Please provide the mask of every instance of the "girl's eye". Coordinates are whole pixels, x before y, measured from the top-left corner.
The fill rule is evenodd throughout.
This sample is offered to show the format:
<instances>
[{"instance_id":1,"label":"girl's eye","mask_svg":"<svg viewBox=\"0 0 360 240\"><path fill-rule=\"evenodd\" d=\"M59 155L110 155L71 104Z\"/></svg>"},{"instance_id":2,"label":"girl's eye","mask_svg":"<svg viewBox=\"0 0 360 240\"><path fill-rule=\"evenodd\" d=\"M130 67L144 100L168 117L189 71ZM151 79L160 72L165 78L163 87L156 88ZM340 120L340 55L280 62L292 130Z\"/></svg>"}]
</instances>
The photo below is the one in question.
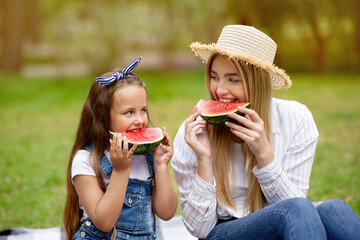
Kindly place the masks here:
<instances>
[{"instance_id":1,"label":"girl's eye","mask_svg":"<svg viewBox=\"0 0 360 240\"><path fill-rule=\"evenodd\" d=\"M213 80L218 80L218 77L216 76L210 76L210 79Z\"/></svg>"},{"instance_id":2,"label":"girl's eye","mask_svg":"<svg viewBox=\"0 0 360 240\"><path fill-rule=\"evenodd\" d=\"M141 112L142 113L146 113L146 109L142 109Z\"/></svg>"},{"instance_id":3,"label":"girl's eye","mask_svg":"<svg viewBox=\"0 0 360 240\"><path fill-rule=\"evenodd\" d=\"M132 113L132 111L129 111L124 114L126 115L131 115Z\"/></svg>"}]
</instances>

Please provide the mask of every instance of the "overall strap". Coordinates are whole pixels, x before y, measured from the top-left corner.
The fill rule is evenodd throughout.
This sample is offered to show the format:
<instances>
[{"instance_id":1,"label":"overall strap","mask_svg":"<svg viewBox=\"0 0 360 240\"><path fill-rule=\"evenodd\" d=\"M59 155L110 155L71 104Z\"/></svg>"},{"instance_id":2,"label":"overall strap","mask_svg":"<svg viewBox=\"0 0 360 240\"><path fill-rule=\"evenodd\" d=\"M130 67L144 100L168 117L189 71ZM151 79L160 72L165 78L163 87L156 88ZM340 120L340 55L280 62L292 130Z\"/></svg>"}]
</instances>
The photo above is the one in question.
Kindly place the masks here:
<instances>
[{"instance_id":1,"label":"overall strap","mask_svg":"<svg viewBox=\"0 0 360 240\"><path fill-rule=\"evenodd\" d=\"M146 156L147 161L150 175L148 179L154 179L155 173L154 167L153 156L153 152L149 152L151 153L147 153Z\"/></svg>"},{"instance_id":2,"label":"overall strap","mask_svg":"<svg viewBox=\"0 0 360 240\"><path fill-rule=\"evenodd\" d=\"M102 170L106 176L108 176L112 173L113 169L112 163L111 162L109 158L103 153L101 157L100 164ZM93 145L91 144L84 147L85 150L90 152L93 148Z\"/></svg>"}]
</instances>

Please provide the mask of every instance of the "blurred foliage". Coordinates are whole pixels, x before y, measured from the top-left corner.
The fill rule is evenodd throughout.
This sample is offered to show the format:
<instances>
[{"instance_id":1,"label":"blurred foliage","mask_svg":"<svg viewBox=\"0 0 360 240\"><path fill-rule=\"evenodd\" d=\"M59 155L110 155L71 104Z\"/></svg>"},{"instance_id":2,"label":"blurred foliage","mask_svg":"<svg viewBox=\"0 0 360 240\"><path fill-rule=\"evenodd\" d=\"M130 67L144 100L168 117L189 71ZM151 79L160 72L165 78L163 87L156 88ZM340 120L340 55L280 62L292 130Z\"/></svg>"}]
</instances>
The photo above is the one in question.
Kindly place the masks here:
<instances>
[{"instance_id":1,"label":"blurred foliage","mask_svg":"<svg viewBox=\"0 0 360 240\"><path fill-rule=\"evenodd\" d=\"M21 33L21 52L20 65L32 63L51 63L60 64L80 61L88 64L91 72L98 74L122 64L129 55L133 57L145 52L156 52L166 60L162 68L178 68L179 66L172 64L176 52L189 52L188 46L192 41L215 42L223 26L229 24L243 24L252 25L268 34L278 43L278 52L274 63L290 71L315 71L321 73L327 71L356 71L360 67L360 18L357 12L360 7L359 0L279 0L275 1L263 0L225 0L220 3L215 0L202 1L198 0L169 1L163 0L109 0L105 1L95 0L82 1L60 0L2 0L0 4L2 59L2 70L6 71L4 63L10 63L15 54L5 54L5 45L10 43L6 39L11 37L11 33ZM24 15L22 24L9 20L7 12ZM20 11L11 11L17 3L27 7ZM16 72L21 68L15 68Z\"/></svg>"},{"instance_id":2,"label":"blurred foliage","mask_svg":"<svg viewBox=\"0 0 360 240\"><path fill-rule=\"evenodd\" d=\"M193 0L174 1L156 0L149 1L143 0L109 0L105 1L97 0L80 1L62 0L2 0L0 4L0 15L2 31L1 39L2 69L7 72L7 67L15 56L16 46L8 46L13 32L13 39L21 36L19 66L9 70L20 71L22 64L43 63L61 64L75 62L84 62L89 66L90 72L98 74L122 64L129 55L136 56L145 52L157 52L165 61L162 68L178 68L179 66L172 64L175 52L190 52L188 46L193 41L200 41L204 43L215 42L223 26L229 24L245 24L252 25L268 34L278 43L278 52L274 63L285 69L293 71L315 71L321 73L327 71L358 71L360 64L360 18L357 11L360 7L358 0L279 0L275 1L261 0L248 1L244 0L225 0L221 2L214 0L203 1ZM14 15L23 14L21 21L17 24L7 18ZM28 6L23 11L12 11L19 3ZM8 12L15 13L9 16Z\"/></svg>"}]
</instances>

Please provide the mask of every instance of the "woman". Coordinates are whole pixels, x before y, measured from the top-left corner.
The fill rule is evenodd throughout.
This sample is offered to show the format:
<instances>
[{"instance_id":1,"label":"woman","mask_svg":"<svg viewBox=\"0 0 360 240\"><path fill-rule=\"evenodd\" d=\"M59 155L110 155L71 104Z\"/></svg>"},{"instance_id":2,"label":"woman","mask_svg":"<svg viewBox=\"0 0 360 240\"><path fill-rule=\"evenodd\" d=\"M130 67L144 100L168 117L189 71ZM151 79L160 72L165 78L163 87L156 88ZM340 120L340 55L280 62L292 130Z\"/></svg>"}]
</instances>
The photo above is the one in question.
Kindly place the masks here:
<instances>
[{"instance_id":1,"label":"woman","mask_svg":"<svg viewBox=\"0 0 360 240\"><path fill-rule=\"evenodd\" d=\"M206 64L205 80L210 99L225 102L251 102L251 109L239 108L245 117L235 114L229 114L237 123L227 122L225 127L210 125L199 117L200 112L195 105L193 113L180 127L174 141L174 155L171 161L180 192L183 221L189 232L198 238L217 239L359 239L360 220L345 202L336 200L325 202L316 207L306 199L312 165L318 138L318 132L310 111L303 105L296 102L277 99L272 97L272 89L287 88L291 86L291 81L285 71L273 65L277 45L270 37L253 27L238 25L229 25L224 28L216 44L205 45L197 42L190 45L192 49Z\"/></svg>"}]
</instances>

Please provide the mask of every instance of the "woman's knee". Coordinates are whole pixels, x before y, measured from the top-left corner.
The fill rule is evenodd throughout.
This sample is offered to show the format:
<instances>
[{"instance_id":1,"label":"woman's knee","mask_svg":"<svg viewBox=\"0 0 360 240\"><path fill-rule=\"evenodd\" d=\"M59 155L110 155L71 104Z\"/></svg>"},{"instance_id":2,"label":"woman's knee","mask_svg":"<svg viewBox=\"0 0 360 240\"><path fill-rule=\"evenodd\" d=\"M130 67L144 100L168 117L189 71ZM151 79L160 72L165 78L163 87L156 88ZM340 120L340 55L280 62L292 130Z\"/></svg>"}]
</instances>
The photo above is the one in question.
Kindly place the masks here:
<instances>
[{"instance_id":1,"label":"woman's knee","mask_svg":"<svg viewBox=\"0 0 360 240\"><path fill-rule=\"evenodd\" d=\"M303 212L309 213L308 212L316 211L316 210L311 201L305 198L292 198L283 201L285 206L292 211L293 211L299 214Z\"/></svg>"},{"instance_id":2,"label":"woman's knee","mask_svg":"<svg viewBox=\"0 0 360 240\"><path fill-rule=\"evenodd\" d=\"M337 219L347 218L357 220L358 222L358 218L356 214L349 205L345 202L341 200L328 200L321 204L316 208L322 220L327 219L333 221Z\"/></svg>"},{"instance_id":3,"label":"woman's knee","mask_svg":"<svg viewBox=\"0 0 360 240\"><path fill-rule=\"evenodd\" d=\"M345 202L341 200L329 200L322 203L316 208L320 215L324 213L331 213L329 212L336 213L340 213L344 211L349 208L348 204Z\"/></svg>"}]
</instances>

